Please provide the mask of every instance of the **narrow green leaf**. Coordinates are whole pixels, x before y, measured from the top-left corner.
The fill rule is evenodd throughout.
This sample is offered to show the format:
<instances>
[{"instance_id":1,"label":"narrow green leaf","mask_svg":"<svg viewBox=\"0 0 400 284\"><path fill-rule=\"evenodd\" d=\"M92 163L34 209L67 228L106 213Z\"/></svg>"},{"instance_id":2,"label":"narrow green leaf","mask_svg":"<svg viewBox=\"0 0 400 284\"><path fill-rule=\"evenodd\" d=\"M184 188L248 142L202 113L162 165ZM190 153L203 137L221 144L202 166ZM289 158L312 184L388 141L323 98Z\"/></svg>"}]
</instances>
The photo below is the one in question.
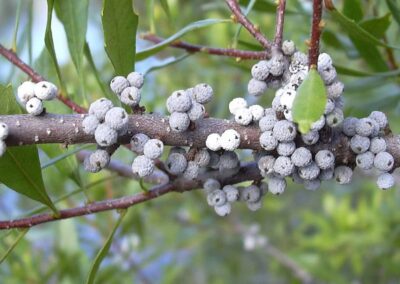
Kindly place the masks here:
<instances>
[{"instance_id":1,"label":"narrow green leaf","mask_svg":"<svg viewBox=\"0 0 400 284\"><path fill-rule=\"evenodd\" d=\"M105 49L110 60L117 74L126 76L128 74L134 69L135 62L136 42L136 34L138 23L138 15L133 11L132 0L103 0L102 21L105 44Z\"/></svg>"},{"instance_id":2,"label":"narrow green leaf","mask_svg":"<svg viewBox=\"0 0 400 284\"><path fill-rule=\"evenodd\" d=\"M323 115L327 99L325 86L322 79L319 74L315 69L311 69L303 82L298 89L296 97L294 101L292 112L294 121L299 124L299 129L301 133L306 133L310 130L312 123L316 121Z\"/></svg>"},{"instance_id":3,"label":"narrow green leaf","mask_svg":"<svg viewBox=\"0 0 400 284\"><path fill-rule=\"evenodd\" d=\"M0 258L0 265L4 262L14 249L19 243L23 238L29 230L29 228L25 228L21 230L20 230L17 237L4 254Z\"/></svg>"},{"instance_id":4,"label":"narrow green leaf","mask_svg":"<svg viewBox=\"0 0 400 284\"><path fill-rule=\"evenodd\" d=\"M75 66L79 74L81 71L82 62L83 56L83 52L87 28L88 14L88 8L89 0L70 0L66 1L62 0L55 0L54 5L55 10L58 18L59 18L63 25L66 33L69 50L70 53Z\"/></svg>"},{"instance_id":5,"label":"narrow green leaf","mask_svg":"<svg viewBox=\"0 0 400 284\"><path fill-rule=\"evenodd\" d=\"M30 146L8 147L5 154L0 159L0 182L1 182L11 189L32 199L42 203L48 206L55 212L57 212L45 189L41 172L40 163L36 146ZM0 105L0 114L18 114L22 112L18 105L13 94L11 86L5 87L0 84L0 101L2 102Z\"/></svg>"},{"instance_id":6,"label":"narrow green leaf","mask_svg":"<svg viewBox=\"0 0 400 284\"><path fill-rule=\"evenodd\" d=\"M390 77L394 77L400 75L400 69L384 72L368 72L357 70L351 69L347 67L335 64L336 69L339 74L344 75L356 77L379 77L383 78Z\"/></svg>"},{"instance_id":7,"label":"narrow green leaf","mask_svg":"<svg viewBox=\"0 0 400 284\"><path fill-rule=\"evenodd\" d=\"M382 39L383 38L391 23L392 19L391 13L387 13L387 14L381 17L377 17L373 18L360 22L360 26L367 31L377 38Z\"/></svg>"},{"instance_id":8,"label":"narrow green leaf","mask_svg":"<svg viewBox=\"0 0 400 284\"><path fill-rule=\"evenodd\" d=\"M171 19L171 17L168 1L166 0L159 0L161 6L163 10L167 16L168 19Z\"/></svg>"},{"instance_id":9,"label":"narrow green leaf","mask_svg":"<svg viewBox=\"0 0 400 284\"><path fill-rule=\"evenodd\" d=\"M238 25L237 29L233 38L233 47L236 48L238 43L238 39L242 28L242 25ZM256 2L256 0L250 0L246 7L244 14L246 17L250 12L254 6Z\"/></svg>"},{"instance_id":10,"label":"narrow green leaf","mask_svg":"<svg viewBox=\"0 0 400 284\"><path fill-rule=\"evenodd\" d=\"M102 261L106 256L109 250L114 236L116 231L120 225L123 219L126 214L126 210L124 210L119 212L120 216L117 221L115 225L107 238L107 239L104 245L98 253L90 270L87 281L85 283L90 284L94 283L95 278L99 268Z\"/></svg>"},{"instance_id":11,"label":"narrow green leaf","mask_svg":"<svg viewBox=\"0 0 400 284\"><path fill-rule=\"evenodd\" d=\"M61 87L64 91L66 90L62 77L60 69L58 63L55 51L54 44L51 27L52 19L52 15L54 4L54 0L47 0L47 20L45 34L45 45L48 51L53 62L54 68L55 66L57 76Z\"/></svg>"},{"instance_id":12,"label":"narrow green leaf","mask_svg":"<svg viewBox=\"0 0 400 284\"><path fill-rule=\"evenodd\" d=\"M169 37L161 42L148 48L136 53L136 60L138 61L143 60L159 52L169 45L169 44L185 35L190 32L198 29L221 23L226 23L231 22L231 20L225 19L207 19L191 23L173 35Z\"/></svg>"},{"instance_id":13,"label":"narrow green leaf","mask_svg":"<svg viewBox=\"0 0 400 284\"><path fill-rule=\"evenodd\" d=\"M22 0L19 0L17 7L16 17L14 31L13 35L13 39L12 50L15 52L17 52L17 46L18 34L20 19L21 12Z\"/></svg>"},{"instance_id":14,"label":"narrow green leaf","mask_svg":"<svg viewBox=\"0 0 400 284\"><path fill-rule=\"evenodd\" d=\"M369 44L372 44L376 46L380 46L395 49L400 49L400 48L395 46L389 45L382 41L378 39L359 25L341 13L335 8L328 9L328 10L333 20L340 24L345 31L346 31L348 35L352 36L357 39L365 41Z\"/></svg>"},{"instance_id":15,"label":"narrow green leaf","mask_svg":"<svg viewBox=\"0 0 400 284\"><path fill-rule=\"evenodd\" d=\"M363 14L362 5L360 1L361 0L344 0L343 7L343 14L347 16L349 18L357 22L363 19Z\"/></svg>"},{"instance_id":16,"label":"narrow green leaf","mask_svg":"<svg viewBox=\"0 0 400 284\"><path fill-rule=\"evenodd\" d=\"M386 2L394 18L398 24L399 26L400 24L400 1L398 0L386 0Z\"/></svg>"}]
</instances>

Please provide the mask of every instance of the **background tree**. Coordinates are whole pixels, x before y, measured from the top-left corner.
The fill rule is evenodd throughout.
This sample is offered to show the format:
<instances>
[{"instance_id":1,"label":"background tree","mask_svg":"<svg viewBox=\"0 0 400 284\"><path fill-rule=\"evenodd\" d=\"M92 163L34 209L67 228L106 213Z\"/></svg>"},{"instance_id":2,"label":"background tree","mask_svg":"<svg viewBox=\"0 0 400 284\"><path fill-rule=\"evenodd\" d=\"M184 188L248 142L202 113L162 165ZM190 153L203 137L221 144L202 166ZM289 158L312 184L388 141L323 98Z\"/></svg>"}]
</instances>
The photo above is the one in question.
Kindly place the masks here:
<instances>
[{"instance_id":1,"label":"background tree","mask_svg":"<svg viewBox=\"0 0 400 284\"><path fill-rule=\"evenodd\" d=\"M331 54L341 81L345 82L345 114L364 118L373 110L383 111L388 115L392 133L399 133L396 119L399 89L397 63L399 40L400 5L398 1L324 1L324 20L320 21L321 1L240 1L240 6L234 1L148 1L141 3L126 1L50 1L0 1L1 41L0 52L3 56L0 71L0 120L10 126L6 155L0 159L1 205L2 250L0 272L5 282L94 282L125 282L134 280L147 283L195 281L200 282L347 282L351 281L393 283L398 277L398 191L377 191L375 176L365 178L365 173L356 170L353 183L344 187L330 182L322 183L322 190L311 192L291 183L283 196L266 195L263 207L254 214L242 205L236 205L228 217L221 219L207 206L204 195L197 191L182 195L171 194L200 188L204 179L188 180L166 174L163 156L156 164L158 168L152 176L138 182L129 165L135 156L127 147L107 148L114 155L108 169L96 174L86 173L80 164L89 153L95 149L93 137L81 131L83 116L70 113L85 113L91 102L101 97L107 97L117 105L119 101L106 84L116 75L126 75L134 69L145 74L141 104L147 109L133 108L129 127L134 133L143 132L154 138L160 138L165 144L191 147L204 147L207 135L233 127L250 141L248 149L260 150L259 130L256 126L244 127L227 123L229 102L236 97L244 97L251 103L269 106L274 96L273 89L257 99L247 94L247 85L254 60L270 58L273 50L280 47L283 38L293 40L300 51L309 52L311 65L317 61L320 32L322 28L321 51ZM168 132L168 120L149 113L156 112L166 116L165 102L174 90L188 88L204 81L214 88L215 97L207 107L208 115L216 119L205 119L184 133ZM20 83L27 80L41 81L45 78L57 84L60 91L56 100L45 104L47 114L39 117L22 115L13 95ZM218 177L223 184L241 183L245 186L261 178L255 163L246 163L235 177ZM351 164L355 156L340 135L330 145L340 163ZM397 167L399 163L399 138L386 129L385 136ZM253 161L251 151L240 151L241 162ZM126 145L130 135L124 135L119 142ZM139 204L169 193L156 201ZM28 228L49 221L58 221L32 228ZM47 205L38 209L38 201Z\"/></svg>"}]
</instances>

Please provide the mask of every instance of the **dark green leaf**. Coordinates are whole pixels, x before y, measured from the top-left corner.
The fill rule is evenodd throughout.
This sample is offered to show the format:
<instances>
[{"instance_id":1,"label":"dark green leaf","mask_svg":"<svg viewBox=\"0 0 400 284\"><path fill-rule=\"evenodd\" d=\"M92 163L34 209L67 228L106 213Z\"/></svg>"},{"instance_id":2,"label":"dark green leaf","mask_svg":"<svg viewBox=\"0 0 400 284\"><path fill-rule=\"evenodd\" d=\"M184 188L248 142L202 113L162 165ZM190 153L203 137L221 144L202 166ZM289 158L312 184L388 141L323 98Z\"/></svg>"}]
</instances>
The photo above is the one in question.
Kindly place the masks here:
<instances>
[{"instance_id":1,"label":"dark green leaf","mask_svg":"<svg viewBox=\"0 0 400 284\"><path fill-rule=\"evenodd\" d=\"M45 189L42 177L39 158L36 146L21 146L17 147L11 147L7 148L6 152L0 159L0 181L13 190L30 198L49 206L53 211L57 211L49 197ZM0 105L0 114L18 114L22 112L18 105L13 94L11 86L5 87L0 84L0 101L2 102Z\"/></svg>"},{"instance_id":2,"label":"dark green leaf","mask_svg":"<svg viewBox=\"0 0 400 284\"><path fill-rule=\"evenodd\" d=\"M363 14L362 5L360 1L361 0L344 0L343 7L343 14L347 16L349 18L357 22L363 19Z\"/></svg>"},{"instance_id":3,"label":"dark green leaf","mask_svg":"<svg viewBox=\"0 0 400 284\"><path fill-rule=\"evenodd\" d=\"M94 283L95 278L99 268L102 261L106 256L109 250L115 233L122 221L126 213L126 210L124 210L119 212L120 216L117 221L115 225L107 238L107 239L104 245L98 253L90 270L88 278L86 282L87 284L91 284Z\"/></svg>"},{"instance_id":4,"label":"dark green leaf","mask_svg":"<svg viewBox=\"0 0 400 284\"><path fill-rule=\"evenodd\" d=\"M384 36L391 23L391 18L392 18L390 13L387 13L385 16L373 18L360 22L360 26L367 31L377 38L382 39Z\"/></svg>"},{"instance_id":5,"label":"dark green leaf","mask_svg":"<svg viewBox=\"0 0 400 284\"><path fill-rule=\"evenodd\" d=\"M231 22L231 20L225 19L207 19L191 23L173 35L169 37L161 42L146 49L141 51L136 54L136 59L137 61L145 59L157 53L166 47L171 43L176 40L188 33L195 30L213 25L221 23L226 23Z\"/></svg>"},{"instance_id":6,"label":"dark green leaf","mask_svg":"<svg viewBox=\"0 0 400 284\"><path fill-rule=\"evenodd\" d=\"M400 75L400 69L384 72L368 72L351 69L347 67L335 64L335 67L339 74L344 75L356 77L383 77L381 78L390 77L394 77Z\"/></svg>"},{"instance_id":7,"label":"dark green leaf","mask_svg":"<svg viewBox=\"0 0 400 284\"><path fill-rule=\"evenodd\" d=\"M133 9L132 0L103 0L102 21L105 44L105 49L110 60L115 70L116 74L125 76L134 70L136 46L136 34L138 22L138 18Z\"/></svg>"},{"instance_id":8,"label":"dark green leaf","mask_svg":"<svg viewBox=\"0 0 400 284\"><path fill-rule=\"evenodd\" d=\"M390 10L391 11L394 18L398 24L399 26L400 24L400 1L398 0L386 0L386 2Z\"/></svg>"},{"instance_id":9,"label":"dark green leaf","mask_svg":"<svg viewBox=\"0 0 400 284\"><path fill-rule=\"evenodd\" d=\"M310 130L312 123L318 120L322 116L324 112L327 99L325 86L319 74L315 69L311 69L303 82L298 89L296 97L294 101L292 112L294 121L299 124L299 129L301 133L306 133Z\"/></svg>"}]
</instances>

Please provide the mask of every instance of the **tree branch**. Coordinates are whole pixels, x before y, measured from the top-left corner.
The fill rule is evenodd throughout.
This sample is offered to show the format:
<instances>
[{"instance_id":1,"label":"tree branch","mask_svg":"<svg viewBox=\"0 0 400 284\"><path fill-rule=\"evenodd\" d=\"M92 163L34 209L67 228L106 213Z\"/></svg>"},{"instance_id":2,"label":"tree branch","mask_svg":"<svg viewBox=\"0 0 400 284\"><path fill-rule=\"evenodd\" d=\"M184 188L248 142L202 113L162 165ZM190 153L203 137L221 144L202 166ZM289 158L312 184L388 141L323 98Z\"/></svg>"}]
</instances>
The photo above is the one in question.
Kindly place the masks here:
<instances>
[{"instance_id":1,"label":"tree branch","mask_svg":"<svg viewBox=\"0 0 400 284\"><path fill-rule=\"evenodd\" d=\"M271 49L271 44L267 38L260 32L259 28L254 25L242 12L237 1L235 0L226 0L226 2L228 6L232 12L234 16L234 20L240 23L243 27L247 29L250 33L264 48L268 50Z\"/></svg>"},{"instance_id":2,"label":"tree branch","mask_svg":"<svg viewBox=\"0 0 400 284\"><path fill-rule=\"evenodd\" d=\"M309 48L309 67L313 66L317 67L319 52L319 46L321 34L323 26L321 19L322 19L322 0L313 0L313 14L312 23L311 38Z\"/></svg>"},{"instance_id":3,"label":"tree branch","mask_svg":"<svg viewBox=\"0 0 400 284\"><path fill-rule=\"evenodd\" d=\"M0 54L18 68L25 73L31 78L33 82L38 82L46 80L46 79L34 70L28 65L24 62L22 60L18 55L11 50L6 49L3 45L0 44ZM77 113L86 113L86 109L78 105L74 102L66 97L60 92L59 92L57 96L58 99L68 107Z\"/></svg>"},{"instance_id":4,"label":"tree branch","mask_svg":"<svg viewBox=\"0 0 400 284\"><path fill-rule=\"evenodd\" d=\"M218 48L210 47L199 45L195 45L187 42L181 41L176 41L172 43L171 42L170 46L176 48L183 49L191 53L204 53L212 55L233 57L242 59L246 60L247 59L267 59L271 57L270 52L266 51L252 51L242 50L227 48ZM145 34L140 37L157 44L163 41L164 39L153 34Z\"/></svg>"},{"instance_id":5,"label":"tree branch","mask_svg":"<svg viewBox=\"0 0 400 284\"><path fill-rule=\"evenodd\" d=\"M283 33L284 25L285 14L286 4L286 0L278 0L279 2L277 7L276 18L276 27L275 32L274 45L279 48L283 47L282 46Z\"/></svg>"}]
</instances>

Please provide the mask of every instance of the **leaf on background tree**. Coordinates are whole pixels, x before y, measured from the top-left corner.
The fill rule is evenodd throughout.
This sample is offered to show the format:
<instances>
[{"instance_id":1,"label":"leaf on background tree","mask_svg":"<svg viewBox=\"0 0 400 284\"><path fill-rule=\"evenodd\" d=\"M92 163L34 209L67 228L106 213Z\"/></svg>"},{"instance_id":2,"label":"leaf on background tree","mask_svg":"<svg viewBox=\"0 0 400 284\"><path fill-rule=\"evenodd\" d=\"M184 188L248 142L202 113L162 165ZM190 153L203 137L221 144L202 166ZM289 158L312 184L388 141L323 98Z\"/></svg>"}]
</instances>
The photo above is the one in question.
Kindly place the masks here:
<instances>
[{"instance_id":1,"label":"leaf on background tree","mask_svg":"<svg viewBox=\"0 0 400 284\"><path fill-rule=\"evenodd\" d=\"M342 11L344 15L353 20L357 22L358 22L363 19L363 14L362 5L360 1L361 0L344 0L343 3L343 9Z\"/></svg>"},{"instance_id":2,"label":"leaf on background tree","mask_svg":"<svg viewBox=\"0 0 400 284\"><path fill-rule=\"evenodd\" d=\"M327 99L326 91L324 83L317 70L311 69L303 82L298 89L296 97L294 101L292 112L294 121L299 124L299 129L301 133L307 133L310 129L312 124L316 121L322 116L324 112Z\"/></svg>"},{"instance_id":3,"label":"leaf on background tree","mask_svg":"<svg viewBox=\"0 0 400 284\"><path fill-rule=\"evenodd\" d=\"M66 1L62 0L55 0L54 6L57 16L63 24L67 38L68 45L71 56L74 64L79 74L81 71L83 57L83 53L86 35L87 28L88 14L88 10L89 0L70 0Z\"/></svg>"},{"instance_id":4,"label":"leaf on background tree","mask_svg":"<svg viewBox=\"0 0 400 284\"><path fill-rule=\"evenodd\" d=\"M185 35L190 32L198 29L221 23L226 23L231 22L231 20L225 19L207 19L191 23L173 35L169 37L161 42L141 51L136 53L136 60L138 61L143 60L159 52L169 45L169 44Z\"/></svg>"},{"instance_id":5,"label":"leaf on background tree","mask_svg":"<svg viewBox=\"0 0 400 284\"><path fill-rule=\"evenodd\" d=\"M168 1L166 0L159 0L160 3L163 10L167 16L168 19L171 19L171 17Z\"/></svg>"},{"instance_id":6,"label":"leaf on background tree","mask_svg":"<svg viewBox=\"0 0 400 284\"><path fill-rule=\"evenodd\" d=\"M102 21L106 52L115 70L116 74L125 76L134 70L136 47L136 34L138 23L138 15L134 12L131 0L103 0Z\"/></svg>"},{"instance_id":7,"label":"leaf on background tree","mask_svg":"<svg viewBox=\"0 0 400 284\"><path fill-rule=\"evenodd\" d=\"M124 217L126 214L127 210L118 211L120 215L117 221L109 235L104 245L100 250L96 256L89 273L86 283L90 284L94 283L95 278L101 263L106 256L111 246L113 238Z\"/></svg>"},{"instance_id":8,"label":"leaf on background tree","mask_svg":"<svg viewBox=\"0 0 400 284\"><path fill-rule=\"evenodd\" d=\"M398 0L386 0L388 7L392 13L392 14L394 18L398 24L399 26L400 24L400 1Z\"/></svg>"},{"instance_id":9,"label":"leaf on background tree","mask_svg":"<svg viewBox=\"0 0 400 284\"><path fill-rule=\"evenodd\" d=\"M18 234L14 241L12 242L6 251L0 258L0 265L5 261L14 249L24 237L29 230L29 228L25 228L20 231L18 231Z\"/></svg>"},{"instance_id":10,"label":"leaf on background tree","mask_svg":"<svg viewBox=\"0 0 400 284\"><path fill-rule=\"evenodd\" d=\"M32 199L45 204L55 212L58 212L48 195L45 189L41 171L39 158L36 146L32 145L30 146L8 147L5 154L0 159L0 182L1 182L11 189ZM0 105L0 114L20 114L21 110L18 105L13 94L12 87L10 86L5 87L0 84L0 101L2 102Z\"/></svg>"}]
</instances>

